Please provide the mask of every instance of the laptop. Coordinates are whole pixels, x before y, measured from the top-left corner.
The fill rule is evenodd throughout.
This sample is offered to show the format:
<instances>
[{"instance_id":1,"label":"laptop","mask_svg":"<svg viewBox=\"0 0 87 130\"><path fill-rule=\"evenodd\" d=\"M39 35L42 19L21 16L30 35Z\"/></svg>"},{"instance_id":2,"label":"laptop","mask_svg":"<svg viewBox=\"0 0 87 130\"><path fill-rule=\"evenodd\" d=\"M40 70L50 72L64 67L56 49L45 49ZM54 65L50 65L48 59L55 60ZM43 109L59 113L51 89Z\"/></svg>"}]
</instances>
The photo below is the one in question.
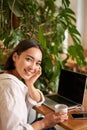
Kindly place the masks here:
<instances>
[{"instance_id":1,"label":"laptop","mask_svg":"<svg viewBox=\"0 0 87 130\"><path fill-rule=\"evenodd\" d=\"M48 95L45 96L45 100L44 104L50 108L54 110L54 106L57 104L65 104L67 105L69 109L77 107L81 107L81 106L83 102L84 93L86 86L86 75L81 73L76 72L63 69L62 68L59 76L58 90L56 94Z\"/></svg>"}]
</instances>

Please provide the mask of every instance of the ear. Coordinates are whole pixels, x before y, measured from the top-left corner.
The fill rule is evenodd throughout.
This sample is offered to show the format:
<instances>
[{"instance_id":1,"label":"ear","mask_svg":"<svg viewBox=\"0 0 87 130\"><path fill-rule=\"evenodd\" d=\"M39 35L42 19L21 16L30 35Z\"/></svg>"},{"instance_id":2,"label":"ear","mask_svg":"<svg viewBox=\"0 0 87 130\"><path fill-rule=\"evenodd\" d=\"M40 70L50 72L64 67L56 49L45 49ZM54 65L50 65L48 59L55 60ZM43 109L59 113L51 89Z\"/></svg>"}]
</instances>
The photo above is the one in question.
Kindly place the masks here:
<instances>
[{"instance_id":1,"label":"ear","mask_svg":"<svg viewBox=\"0 0 87 130\"><path fill-rule=\"evenodd\" d=\"M13 61L15 62L18 57L18 56L17 52L15 52L12 57Z\"/></svg>"}]
</instances>

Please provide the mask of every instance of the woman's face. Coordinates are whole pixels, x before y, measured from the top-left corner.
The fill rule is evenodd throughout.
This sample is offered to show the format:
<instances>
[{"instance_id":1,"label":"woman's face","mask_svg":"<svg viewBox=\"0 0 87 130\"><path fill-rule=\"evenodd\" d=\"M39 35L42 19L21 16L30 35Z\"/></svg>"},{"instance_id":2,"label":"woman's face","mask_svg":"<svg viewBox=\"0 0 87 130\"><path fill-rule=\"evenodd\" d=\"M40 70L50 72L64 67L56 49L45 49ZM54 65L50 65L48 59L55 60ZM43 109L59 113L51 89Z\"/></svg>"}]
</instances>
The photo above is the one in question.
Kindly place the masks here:
<instances>
[{"instance_id":1,"label":"woman's face","mask_svg":"<svg viewBox=\"0 0 87 130\"><path fill-rule=\"evenodd\" d=\"M20 77L24 79L28 79L34 75L40 68L41 63L42 59L42 51L41 53L40 49L32 47L33 48L30 48L23 52L19 55L16 53L14 53L13 57L14 65L15 63L15 68L19 76Z\"/></svg>"}]
</instances>

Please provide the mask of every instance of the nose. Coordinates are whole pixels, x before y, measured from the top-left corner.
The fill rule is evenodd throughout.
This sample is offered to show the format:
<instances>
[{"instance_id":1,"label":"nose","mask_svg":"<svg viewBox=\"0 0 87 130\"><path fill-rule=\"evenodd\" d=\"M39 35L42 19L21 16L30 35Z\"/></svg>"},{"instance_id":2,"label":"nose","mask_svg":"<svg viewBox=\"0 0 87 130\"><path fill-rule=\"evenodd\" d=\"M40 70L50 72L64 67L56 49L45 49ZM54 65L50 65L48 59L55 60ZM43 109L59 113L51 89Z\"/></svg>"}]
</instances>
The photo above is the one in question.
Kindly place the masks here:
<instances>
[{"instance_id":1,"label":"nose","mask_svg":"<svg viewBox=\"0 0 87 130\"><path fill-rule=\"evenodd\" d=\"M31 64L29 67L31 70L35 70L36 68L36 64L34 62L32 63Z\"/></svg>"}]
</instances>

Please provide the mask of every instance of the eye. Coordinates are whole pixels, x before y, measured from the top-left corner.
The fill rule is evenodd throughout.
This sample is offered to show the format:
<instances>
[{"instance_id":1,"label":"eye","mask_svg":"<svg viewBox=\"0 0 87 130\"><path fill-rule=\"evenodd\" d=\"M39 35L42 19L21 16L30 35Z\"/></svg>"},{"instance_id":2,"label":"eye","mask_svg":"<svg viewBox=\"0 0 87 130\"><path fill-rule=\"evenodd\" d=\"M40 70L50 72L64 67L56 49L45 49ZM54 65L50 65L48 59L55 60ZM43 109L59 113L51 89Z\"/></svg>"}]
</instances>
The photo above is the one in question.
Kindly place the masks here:
<instances>
[{"instance_id":1,"label":"eye","mask_svg":"<svg viewBox=\"0 0 87 130\"><path fill-rule=\"evenodd\" d=\"M38 66L42 65L41 64L41 62L39 62L35 64Z\"/></svg>"},{"instance_id":2,"label":"eye","mask_svg":"<svg viewBox=\"0 0 87 130\"><path fill-rule=\"evenodd\" d=\"M32 58L28 57L25 59L28 61L32 61Z\"/></svg>"}]
</instances>

